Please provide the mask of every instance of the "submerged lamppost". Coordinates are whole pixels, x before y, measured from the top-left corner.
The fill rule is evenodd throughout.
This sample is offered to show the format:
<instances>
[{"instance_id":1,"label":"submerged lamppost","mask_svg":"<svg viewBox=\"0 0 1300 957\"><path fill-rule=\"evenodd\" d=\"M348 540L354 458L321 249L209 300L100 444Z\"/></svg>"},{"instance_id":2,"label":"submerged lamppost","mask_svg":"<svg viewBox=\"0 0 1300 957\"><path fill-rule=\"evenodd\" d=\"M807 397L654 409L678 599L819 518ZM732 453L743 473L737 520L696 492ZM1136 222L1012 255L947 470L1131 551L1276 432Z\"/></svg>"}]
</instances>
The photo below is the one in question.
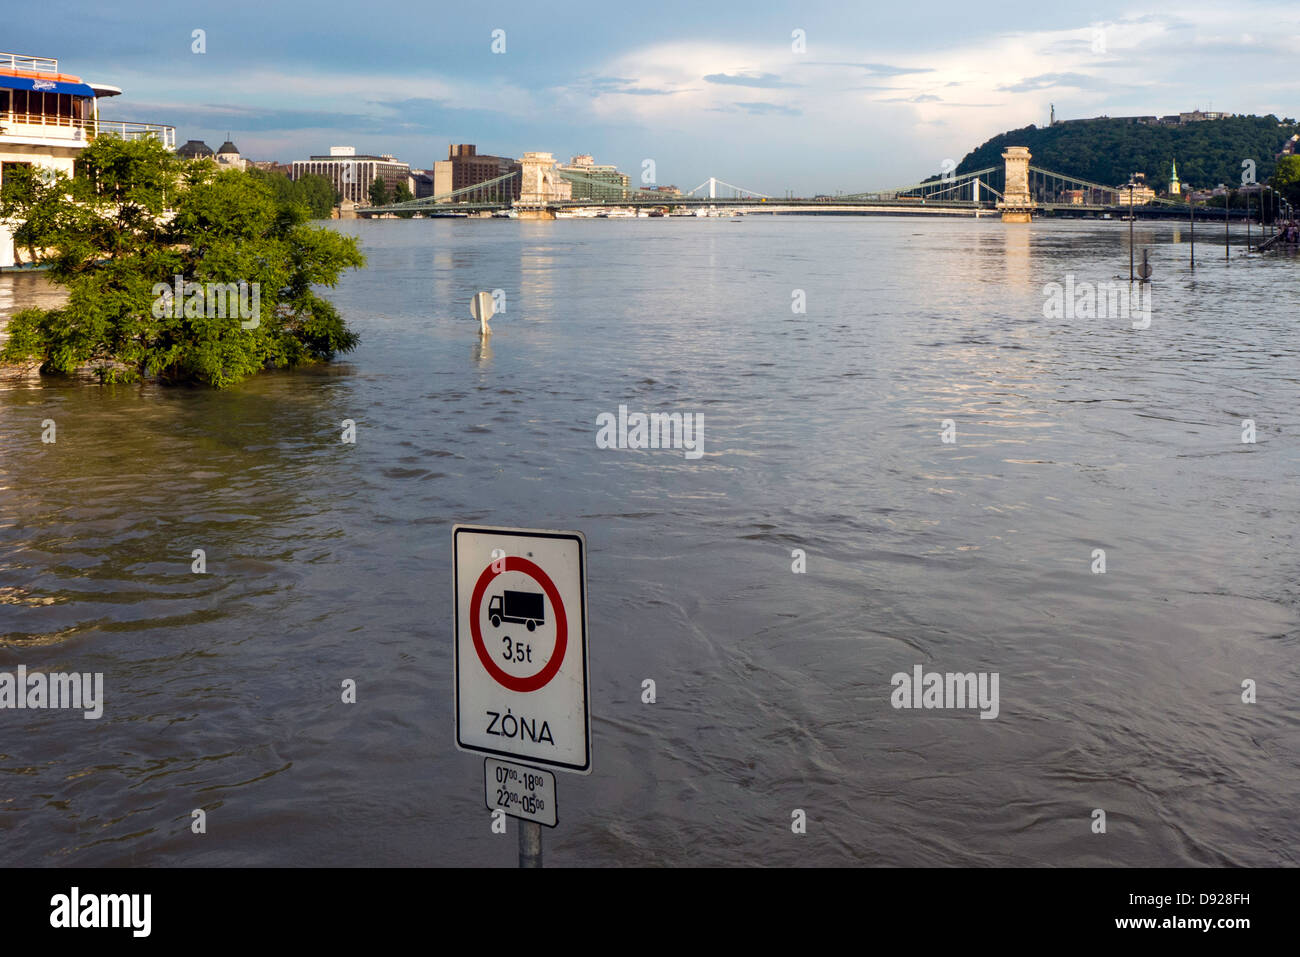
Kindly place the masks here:
<instances>
[{"instance_id":1,"label":"submerged lamppost","mask_svg":"<svg viewBox=\"0 0 1300 957\"><path fill-rule=\"evenodd\" d=\"M1243 190L1245 196L1247 235L1247 255L1250 251L1251 243L1251 218L1250 195L1248 191Z\"/></svg>"},{"instance_id":2,"label":"submerged lamppost","mask_svg":"<svg viewBox=\"0 0 1300 957\"><path fill-rule=\"evenodd\" d=\"M1130 250L1130 282L1134 282L1134 221L1135 217L1134 204L1134 184L1131 180L1128 186L1130 196L1129 211L1129 220L1130 226L1129 230Z\"/></svg>"},{"instance_id":3,"label":"submerged lamppost","mask_svg":"<svg viewBox=\"0 0 1300 957\"><path fill-rule=\"evenodd\" d=\"M1230 195L1231 191L1226 186L1226 184L1220 184L1224 191L1224 203L1225 213L1224 220L1225 260L1230 259L1229 228Z\"/></svg>"}]
</instances>

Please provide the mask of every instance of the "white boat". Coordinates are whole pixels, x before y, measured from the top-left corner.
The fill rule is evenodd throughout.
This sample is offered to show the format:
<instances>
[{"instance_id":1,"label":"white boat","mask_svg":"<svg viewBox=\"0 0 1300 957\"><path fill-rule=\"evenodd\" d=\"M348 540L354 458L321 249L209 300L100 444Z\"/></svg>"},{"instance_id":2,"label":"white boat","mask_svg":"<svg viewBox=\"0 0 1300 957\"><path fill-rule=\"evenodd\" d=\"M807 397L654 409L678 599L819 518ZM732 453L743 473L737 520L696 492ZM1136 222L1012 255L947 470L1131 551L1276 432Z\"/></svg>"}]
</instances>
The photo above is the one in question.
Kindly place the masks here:
<instances>
[{"instance_id":1,"label":"white boat","mask_svg":"<svg viewBox=\"0 0 1300 957\"><path fill-rule=\"evenodd\" d=\"M123 90L108 84L85 82L80 77L60 71L58 59L0 52L0 164L29 165L75 175L76 158L98 135L111 134L127 139L153 137L169 150L176 149L174 126L100 119L98 107L99 99L120 95ZM11 225L0 223L0 269L15 265L16 257Z\"/></svg>"}]
</instances>

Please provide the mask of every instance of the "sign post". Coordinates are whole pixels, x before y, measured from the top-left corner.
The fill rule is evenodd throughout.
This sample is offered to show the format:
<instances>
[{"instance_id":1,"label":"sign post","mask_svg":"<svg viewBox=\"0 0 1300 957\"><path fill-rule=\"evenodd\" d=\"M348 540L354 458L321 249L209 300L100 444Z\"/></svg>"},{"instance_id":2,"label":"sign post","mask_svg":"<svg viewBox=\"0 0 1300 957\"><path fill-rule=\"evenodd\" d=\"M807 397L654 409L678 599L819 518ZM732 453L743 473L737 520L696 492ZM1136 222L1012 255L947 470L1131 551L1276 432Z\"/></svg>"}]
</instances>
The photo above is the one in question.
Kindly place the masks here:
<instances>
[{"instance_id":1,"label":"sign post","mask_svg":"<svg viewBox=\"0 0 1300 957\"><path fill-rule=\"evenodd\" d=\"M481 336L487 336L492 334L487 322L495 315L495 306L492 295L487 292L479 291L471 300L471 315L480 321L480 330Z\"/></svg>"},{"instance_id":2,"label":"sign post","mask_svg":"<svg viewBox=\"0 0 1300 957\"><path fill-rule=\"evenodd\" d=\"M554 774L548 769L583 774L591 772L591 755L585 537L579 532L456 525L453 529L453 579L455 654L455 739L458 749L485 755L485 789L488 808L520 820L520 867L541 867L541 827L557 824Z\"/></svg>"}]
</instances>

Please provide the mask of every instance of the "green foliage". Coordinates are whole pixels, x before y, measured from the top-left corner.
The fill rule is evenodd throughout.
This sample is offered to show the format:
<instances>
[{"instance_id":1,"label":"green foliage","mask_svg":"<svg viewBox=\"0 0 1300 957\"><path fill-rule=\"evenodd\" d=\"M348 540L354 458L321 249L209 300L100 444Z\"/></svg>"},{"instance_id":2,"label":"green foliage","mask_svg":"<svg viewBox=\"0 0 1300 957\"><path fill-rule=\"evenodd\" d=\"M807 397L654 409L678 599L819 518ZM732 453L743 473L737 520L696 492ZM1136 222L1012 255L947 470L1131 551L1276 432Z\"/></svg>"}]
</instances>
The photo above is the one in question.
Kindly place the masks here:
<instances>
[{"instance_id":1,"label":"green foliage","mask_svg":"<svg viewBox=\"0 0 1300 957\"><path fill-rule=\"evenodd\" d=\"M957 174L1004 164L1000 154L1010 145L1029 147L1034 166L1108 186L1127 182L1132 172L1144 172L1148 184L1161 191L1167 186L1172 162L1176 160L1181 181L1198 189L1224 184L1241 185L1243 159L1255 160L1257 181L1264 182L1273 172L1276 155L1287 138L1300 130L1293 119L1280 121L1273 115L1235 117L1170 126L1141 124L1119 119L1105 119L1065 122L1044 128L1032 126L1000 134L968 154L957 167Z\"/></svg>"},{"instance_id":2,"label":"green foliage","mask_svg":"<svg viewBox=\"0 0 1300 957\"><path fill-rule=\"evenodd\" d=\"M399 182L395 188L391 202L398 203L412 201L415 197L408 186L405 182ZM413 217L414 212L402 212L397 214L401 218L409 219Z\"/></svg>"},{"instance_id":3,"label":"green foliage","mask_svg":"<svg viewBox=\"0 0 1300 957\"><path fill-rule=\"evenodd\" d=\"M249 174L265 183L271 190L277 205L285 206L297 204L306 208L310 219L329 219L335 203L335 192L329 180L316 174L306 174L294 180L279 172L250 169Z\"/></svg>"},{"instance_id":4,"label":"green foliage","mask_svg":"<svg viewBox=\"0 0 1300 957\"><path fill-rule=\"evenodd\" d=\"M60 309L27 309L11 318L0 362L39 364L43 372L67 374L89 364L107 381L132 381L152 374L169 381L227 387L260 370L326 360L356 347L358 339L330 303L313 292L313 286L335 284L343 269L365 265L355 239L307 223L310 207L282 189L275 177L215 168L215 164L180 161L151 138L131 141L101 135L78 158L75 178L57 174L47 179L20 169L7 177L0 199L0 217L20 223L14 240L50 268L50 277L67 288L69 299ZM245 317L231 303L214 310L212 297L197 302L186 286L174 312L163 305L178 276L185 282L259 291L256 315Z\"/></svg>"},{"instance_id":5,"label":"green foliage","mask_svg":"<svg viewBox=\"0 0 1300 957\"><path fill-rule=\"evenodd\" d=\"M1289 202L1294 206L1300 206L1300 156L1286 156L1279 160L1270 184Z\"/></svg>"},{"instance_id":6,"label":"green foliage","mask_svg":"<svg viewBox=\"0 0 1300 957\"><path fill-rule=\"evenodd\" d=\"M369 198L371 205L378 206L388 204L389 198L386 185L383 180L377 178L371 182L369 189Z\"/></svg>"},{"instance_id":7,"label":"green foliage","mask_svg":"<svg viewBox=\"0 0 1300 957\"><path fill-rule=\"evenodd\" d=\"M310 209L312 219L329 219L337 202L336 193L329 179L315 174L306 174L293 181L299 199Z\"/></svg>"}]
</instances>

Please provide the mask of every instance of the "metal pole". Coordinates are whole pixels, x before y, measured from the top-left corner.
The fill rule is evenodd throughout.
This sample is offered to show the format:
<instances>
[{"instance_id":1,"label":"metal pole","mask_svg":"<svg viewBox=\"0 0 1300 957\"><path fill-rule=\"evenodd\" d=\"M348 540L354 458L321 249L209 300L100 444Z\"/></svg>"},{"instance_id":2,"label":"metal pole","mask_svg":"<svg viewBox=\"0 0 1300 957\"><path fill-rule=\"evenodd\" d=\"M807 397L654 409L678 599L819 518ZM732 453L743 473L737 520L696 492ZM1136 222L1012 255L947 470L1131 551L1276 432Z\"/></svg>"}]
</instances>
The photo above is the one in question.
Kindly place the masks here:
<instances>
[{"instance_id":1,"label":"metal pole","mask_svg":"<svg viewBox=\"0 0 1300 957\"><path fill-rule=\"evenodd\" d=\"M1194 211L1194 197L1188 195L1189 209L1190 231L1190 268L1194 271L1195 263L1195 248L1194 225L1195 220Z\"/></svg>"},{"instance_id":2,"label":"metal pole","mask_svg":"<svg viewBox=\"0 0 1300 957\"><path fill-rule=\"evenodd\" d=\"M1134 237L1133 233L1134 229L1134 207L1133 203L1134 195L1134 186L1130 182L1129 187L1130 196L1129 217L1130 227L1129 231L1130 249L1130 282L1134 282Z\"/></svg>"},{"instance_id":3,"label":"metal pole","mask_svg":"<svg viewBox=\"0 0 1300 957\"><path fill-rule=\"evenodd\" d=\"M1247 229L1247 253L1249 253L1251 245L1251 223L1250 200L1249 192L1245 194L1247 215L1246 219Z\"/></svg>"},{"instance_id":4,"label":"metal pole","mask_svg":"<svg viewBox=\"0 0 1300 957\"><path fill-rule=\"evenodd\" d=\"M519 868L542 868L542 843L541 824L537 822L519 820Z\"/></svg>"},{"instance_id":5,"label":"metal pole","mask_svg":"<svg viewBox=\"0 0 1300 957\"><path fill-rule=\"evenodd\" d=\"M1225 193L1224 197L1225 203L1225 214L1224 221L1225 229L1224 233L1225 245L1225 260L1230 259L1229 232L1230 188L1225 188Z\"/></svg>"}]
</instances>

